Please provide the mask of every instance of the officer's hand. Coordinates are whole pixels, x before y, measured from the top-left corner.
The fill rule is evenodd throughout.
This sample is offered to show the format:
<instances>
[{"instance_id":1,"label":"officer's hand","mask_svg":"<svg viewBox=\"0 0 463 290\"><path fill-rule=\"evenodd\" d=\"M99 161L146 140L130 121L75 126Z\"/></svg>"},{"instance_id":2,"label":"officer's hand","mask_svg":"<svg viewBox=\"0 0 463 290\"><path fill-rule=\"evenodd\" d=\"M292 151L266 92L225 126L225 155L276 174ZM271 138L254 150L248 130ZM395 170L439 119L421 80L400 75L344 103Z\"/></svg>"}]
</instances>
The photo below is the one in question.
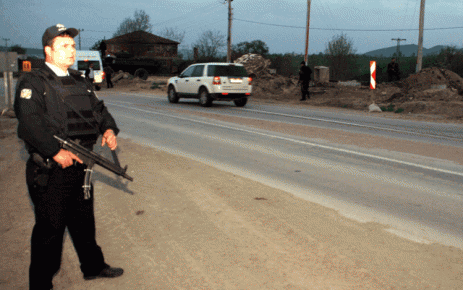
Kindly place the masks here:
<instances>
[{"instance_id":1,"label":"officer's hand","mask_svg":"<svg viewBox=\"0 0 463 290\"><path fill-rule=\"evenodd\" d=\"M102 138L102 142L101 146L104 146L105 142L111 150L115 150L117 147L117 142L116 137L114 133L111 129L107 129Z\"/></svg>"},{"instance_id":2,"label":"officer's hand","mask_svg":"<svg viewBox=\"0 0 463 290\"><path fill-rule=\"evenodd\" d=\"M67 167L71 166L74 164L74 160L82 164L83 162L81 159L71 152L67 150L63 149L62 149L52 158L59 164L60 164L63 169Z\"/></svg>"}]
</instances>

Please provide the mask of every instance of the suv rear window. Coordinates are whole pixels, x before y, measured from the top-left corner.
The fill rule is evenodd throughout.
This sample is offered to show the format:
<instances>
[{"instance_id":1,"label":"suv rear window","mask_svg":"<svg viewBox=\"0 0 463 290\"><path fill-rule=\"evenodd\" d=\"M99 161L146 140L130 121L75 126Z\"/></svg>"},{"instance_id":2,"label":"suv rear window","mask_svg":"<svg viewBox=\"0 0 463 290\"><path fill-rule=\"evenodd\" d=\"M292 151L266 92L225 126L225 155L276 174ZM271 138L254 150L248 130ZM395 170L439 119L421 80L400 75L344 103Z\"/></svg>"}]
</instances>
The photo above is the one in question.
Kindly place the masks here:
<instances>
[{"instance_id":1,"label":"suv rear window","mask_svg":"<svg viewBox=\"0 0 463 290\"><path fill-rule=\"evenodd\" d=\"M247 77L248 75L244 67L242 66L222 65L209 65L208 68L207 75L210 76L215 76L234 77Z\"/></svg>"}]
</instances>

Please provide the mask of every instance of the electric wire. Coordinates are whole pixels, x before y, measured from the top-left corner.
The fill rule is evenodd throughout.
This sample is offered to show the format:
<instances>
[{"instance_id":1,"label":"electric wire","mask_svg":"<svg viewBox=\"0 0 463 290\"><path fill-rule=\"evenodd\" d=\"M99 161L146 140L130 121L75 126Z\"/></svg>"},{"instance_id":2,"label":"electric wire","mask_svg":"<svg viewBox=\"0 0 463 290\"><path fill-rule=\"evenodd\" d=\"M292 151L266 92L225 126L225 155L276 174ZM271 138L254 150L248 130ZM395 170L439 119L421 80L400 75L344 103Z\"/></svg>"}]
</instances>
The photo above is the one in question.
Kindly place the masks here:
<instances>
[{"instance_id":1,"label":"electric wire","mask_svg":"<svg viewBox=\"0 0 463 290\"><path fill-rule=\"evenodd\" d=\"M340 29L318 28L312 28L312 27L309 29L314 30L322 30L329 31L327 30L348 31L361 31L365 32L369 31L378 32L402 31L417 31L420 29L344 29L346 28ZM303 26L282 25L278 24L266 23L248 20L234 18L233 20L245 22L258 24L272 26L284 27L302 29L307 29L305 28L307 27ZM463 25L458 27L454 27L432 28L426 28L423 30L438 30L459 29L463 29Z\"/></svg>"}]
</instances>

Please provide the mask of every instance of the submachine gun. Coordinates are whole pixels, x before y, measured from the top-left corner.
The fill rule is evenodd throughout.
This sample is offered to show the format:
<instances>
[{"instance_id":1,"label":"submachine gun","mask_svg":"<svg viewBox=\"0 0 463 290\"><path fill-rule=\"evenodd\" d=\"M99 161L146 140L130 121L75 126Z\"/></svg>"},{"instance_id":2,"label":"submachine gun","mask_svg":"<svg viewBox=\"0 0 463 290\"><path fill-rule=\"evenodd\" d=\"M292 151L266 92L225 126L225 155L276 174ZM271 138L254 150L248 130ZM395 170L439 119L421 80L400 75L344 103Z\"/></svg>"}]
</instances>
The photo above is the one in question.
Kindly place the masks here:
<instances>
[{"instance_id":1,"label":"submachine gun","mask_svg":"<svg viewBox=\"0 0 463 290\"><path fill-rule=\"evenodd\" d=\"M84 182L83 189L84 187L84 199L90 199L91 180L91 176L93 172L93 166L96 164L130 181L133 181L133 178L126 174L128 166L121 167L116 154L115 151L111 150L112 155L114 159L114 162L112 162L101 155L89 150L77 143L69 139L65 140L55 135L54 138L60 142L62 148L71 152L78 156L87 166Z\"/></svg>"}]
</instances>

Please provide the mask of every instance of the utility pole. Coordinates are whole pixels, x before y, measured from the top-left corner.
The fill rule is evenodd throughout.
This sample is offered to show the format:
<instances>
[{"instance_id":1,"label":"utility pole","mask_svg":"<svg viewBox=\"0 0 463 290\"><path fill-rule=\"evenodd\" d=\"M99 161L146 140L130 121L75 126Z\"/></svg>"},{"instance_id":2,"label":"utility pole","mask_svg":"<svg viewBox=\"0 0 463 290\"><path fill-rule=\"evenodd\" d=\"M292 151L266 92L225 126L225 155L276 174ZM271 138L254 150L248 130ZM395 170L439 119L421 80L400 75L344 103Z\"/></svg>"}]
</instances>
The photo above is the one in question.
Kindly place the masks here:
<instances>
[{"instance_id":1,"label":"utility pole","mask_svg":"<svg viewBox=\"0 0 463 290\"><path fill-rule=\"evenodd\" d=\"M232 11L231 2L234 0L228 0L228 29L227 48L227 62L230 63L231 63L231 38L232 20Z\"/></svg>"},{"instance_id":2,"label":"utility pole","mask_svg":"<svg viewBox=\"0 0 463 290\"><path fill-rule=\"evenodd\" d=\"M423 40L423 34L424 20L425 4L425 0L421 0L420 11L419 26L419 30L418 49L417 58L416 73L420 73L422 66L422 60Z\"/></svg>"},{"instance_id":3,"label":"utility pole","mask_svg":"<svg viewBox=\"0 0 463 290\"><path fill-rule=\"evenodd\" d=\"M5 41L5 51L8 51L8 42L10 39L5 38L1 38Z\"/></svg>"},{"instance_id":4,"label":"utility pole","mask_svg":"<svg viewBox=\"0 0 463 290\"><path fill-rule=\"evenodd\" d=\"M79 29L79 50L81 50L81 31L84 31L84 29Z\"/></svg>"},{"instance_id":5,"label":"utility pole","mask_svg":"<svg viewBox=\"0 0 463 290\"><path fill-rule=\"evenodd\" d=\"M309 38L310 22L310 16L311 0L308 0L307 3L308 7L307 12L307 21L306 32L305 55L304 60L306 65L307 65L308 59Z\"/></svg>"},{"instance_id":6,"label":"utility pole","mask_svg":"<svg viewBox=\"0 0 463 290\"><path fill-rule=\"evenodd\" d=\"M396 52L397 56L397 63L399 63L400 49L400 41L406 41L406 39L402 39L398 38L396 39L392 39L393 41L397 41L397 54Z\"/></svg>"}]
</instances>

